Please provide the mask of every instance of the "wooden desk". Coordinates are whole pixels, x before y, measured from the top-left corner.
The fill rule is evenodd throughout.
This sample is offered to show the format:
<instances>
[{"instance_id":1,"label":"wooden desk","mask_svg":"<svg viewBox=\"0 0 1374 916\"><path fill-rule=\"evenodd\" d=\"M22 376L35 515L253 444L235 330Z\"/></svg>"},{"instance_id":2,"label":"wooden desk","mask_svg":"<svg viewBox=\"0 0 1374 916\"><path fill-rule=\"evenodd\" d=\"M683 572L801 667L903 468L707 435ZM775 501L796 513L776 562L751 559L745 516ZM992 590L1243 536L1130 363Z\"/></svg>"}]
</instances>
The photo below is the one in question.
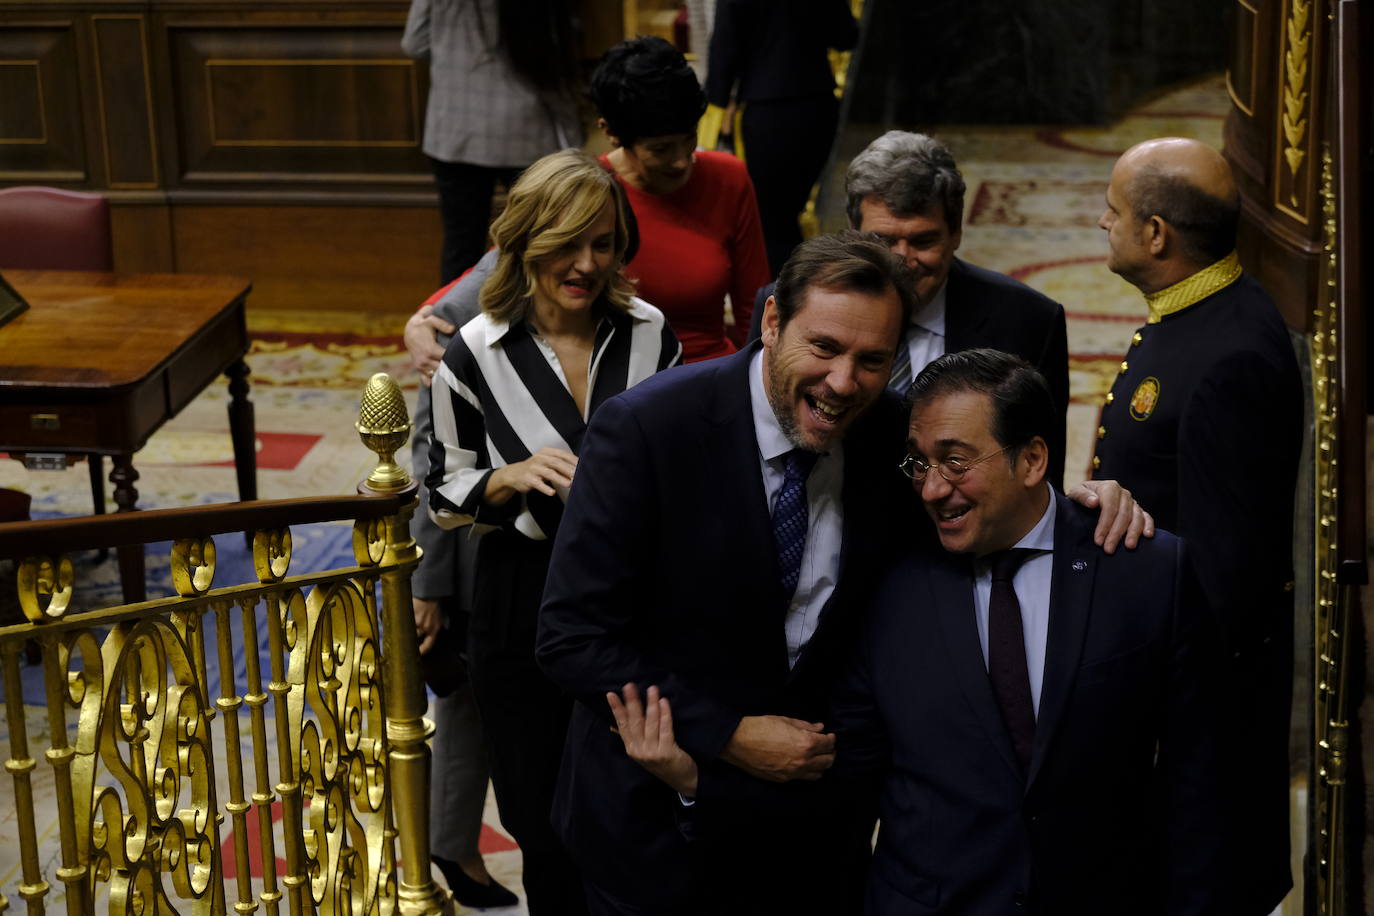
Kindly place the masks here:
<instances>
[{"instance_id":1,"label":"wooden desk","mask_svg":"<svg viewBox=\"0 0 1374 916\"><path fill-rule=\"evenodd\" d=\"M32 307L0 328L0 451L94 456L111 455L115 501L121 513L136 509L138 474L132 463L132 454L222 372L229 376L229 418L240 499L256 499L254 415L247 382L245 300L252 285L240 277L8 270L3 274ZM142 547L120 547L119 560L125 602L143 601L145 591Z\"/></svg>"}]
</instances>

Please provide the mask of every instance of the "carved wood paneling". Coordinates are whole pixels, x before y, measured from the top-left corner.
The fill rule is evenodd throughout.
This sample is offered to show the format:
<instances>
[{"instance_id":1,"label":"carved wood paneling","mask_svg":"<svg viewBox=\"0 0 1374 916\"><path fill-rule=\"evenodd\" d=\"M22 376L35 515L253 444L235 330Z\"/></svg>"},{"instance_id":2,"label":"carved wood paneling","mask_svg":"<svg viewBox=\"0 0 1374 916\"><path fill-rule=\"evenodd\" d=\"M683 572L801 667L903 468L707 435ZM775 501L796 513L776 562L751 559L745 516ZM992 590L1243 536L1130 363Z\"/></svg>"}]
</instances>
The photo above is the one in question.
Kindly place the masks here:
<instances>
[{"instance_id":1,"label":"carved wood paneling","mask_svg":"<svg viewBox=\"0 0 1374 916\"><path fill-rule=\"evenodd\" d=\"M1313 297L1318 289L1322 249L1318 175L1320 160L1318 145L1324 110L1325 0L1283 0L1271 3L1237 0L1234 6L1235 27L1227 84L1236 106L1227 118L1224 152L1234 168L1244 206L1238 249L1244 266L1263 283L1292 327L1302 329L1310 325Z\"/></svg>"},{"instance_id":2,"label":"carved wood paneling","mask_svg":"<svg viewBox=\"0 0 1374 916\"><path fill-rule=\"evenodd\" d=\"M268 146L362 148L413 147L419 140L420 114L413 70L406 59L367 61L345 60L245 60L205 60L204 75L211 144L219 148ZM262 106L263 98L276 99L276 106ZM399 101L403 104L393 107L386 103Z\"/></svg>"},{"instance_id":3,"label":"carved wood paneling","mask_svg":"<svg viewBox=\"0 0 1374 916\"><path fill-rule=\"evenodd\" d=\"M221 273L230 268L254 278L253 304L254 308L313 308L343 310L412 311L437 285L441 234L437 211L431 208L322 206L221 206L184 204L173 209L173 241L178 269L198 273Z\"/></svg>"},{"instance_id":4,"label":"carved wood paneling","mask_svg":"<svg viewBox=\"0 0 1374 916\"><path fill-rule=\"evenodd\" d=\"M1246 115L1253 117L1257 91L1256 78L1260 59L1258 9L1255 5L1256 0L1237 0L1233 12L1233 56L1226 74L1228 91L1234 104Z\"/></svg>"},{"instance_id":5,"label":"carved wood paneling","mask_svg":"<svg viewBox=\"0 0 1374 916\"><path fill-rule=\"evenodd\" d=\"M154 131L151 78L144 15L100 14L91 16L98 102L101 127L101 145L110 188L147 189L158 187L159 179Z\"/></svg>"},{"instance_id":6,"label":"carved wood paneling","mask_svg":"<svg viewBox=\"0 0 1374 916\"><path fill-rule=\"evenodd\" d=\"M47 142L48 134L42 96L42 79L37 59L0 61L0 97L8 100L0 112L0 143L7 145L43 144Z\"/></svg>"},{"instance_id":7,"label":"carved wood paneling","mask_svg":"<svg viewBox=\"0 0 1374 916\"><path fill-rule=\"evenodd\" d=\"M79 71L77 35L73 19L53 19L28 21L9 19L0 30L0 182L61 184L86 181L87 175Z\"/></svg>"},{"instance_id":8,"label":"carved wood paneling","mask_svg":"<svg viewBox=\"0 0 1374 916\"><path fill-rule=\"evenodd\" d=\"M423 129L424 90L416 66L399 53L397 28L293 23L271 28L175 25L167 33L182 150L177 184L280 182L284 180L325 183L387 182L427 186L431 180L427 163L418 151Z\"/></svg>"},{"instance_id":9,"label":"carved wood paneling","mask_svg":"<svg viewBox=\"0 0 1374 916\"><path fill-rule=\"evenodd\" d=\"M115 270L148 273L168 272L176 269L172 238L171 209L161 200L144 202L127 200L111 208L112 235Z\"/></svg>"},{"instance_id":10,"label":"carved wood paneling","mask_svg":"<svg viewBox=\"0 0 1374 916\"><path fill-rule=\"evenodd\" d=\"M1320 98L1318 78L1322 64L1320 58L1322 29L1316 28L1323 12L1320 0L1286 0L1283 4L1284 17L1282 22L1278 80L1281 102L1275 126L1273 204L1277 210L1304 226L1313 225L1319 213L1320 205L1317 195L1316 105Z\"/></svg>"},{"instance_id":11,"label":"carved wood paneling","mask_svg":"<svg viewBox=\"0 0 1374 916\"><path fill-rule=\"evenodd\" d=\"M1309 325L1311 304L1320 286L1320 245L1286 230L1272 212L1251 207L1246 201L1239 237L1238 249L1243 265L1266 289L1279 307L1287 323L1295 329L1303 329Z\"/></svg>"},{"instance_id":12,"label":"carved wood paneling","mask_svg":"<svg viewBox=\"0 0 1374 916\"><path fill-rule=\"evenodd\" d=\"M45 184L102 190L110 197L116 269L135 271L215 270L257 278L254 305L300 308L374 307L407 311L432 290L437 277L439 234L432 175L421 149L428 69L402 56L399 45L409 0L277 0L263 6L236 0L58 0L0 0L0 184Z\"/></svg>"}]
</instances>

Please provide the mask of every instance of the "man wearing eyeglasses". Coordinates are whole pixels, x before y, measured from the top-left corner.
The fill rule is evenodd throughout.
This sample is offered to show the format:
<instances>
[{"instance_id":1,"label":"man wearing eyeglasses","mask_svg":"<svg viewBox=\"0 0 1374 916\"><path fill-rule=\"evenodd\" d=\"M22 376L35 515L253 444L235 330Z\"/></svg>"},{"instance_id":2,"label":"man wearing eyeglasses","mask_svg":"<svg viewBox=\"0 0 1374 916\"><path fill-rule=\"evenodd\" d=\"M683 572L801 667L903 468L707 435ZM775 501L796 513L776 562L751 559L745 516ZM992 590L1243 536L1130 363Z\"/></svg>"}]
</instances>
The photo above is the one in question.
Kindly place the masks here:
<instances>
[{"instance_id":1,"label":"man wearing eyeglasses","mask_svg":"<svg viewBox=\"0 0 1374 916\"><path fill-rule=\"evenodd\" d=\"M808 240L790 258L766 307L761 340L733 356L667 372L604 403L589 426L554 551L540 617L537 657L546 674L577 699L552 819L582 870L593 914L853 912L873 825L826 798L828 787L815 784L832 763L836 738L824 719L829 693L856 632L860 602L888 551L924 527L896 470L905 424L900 404L883 392L912 297L897 261L876 237L850 232ZM653 687L652 715L669 702L679 752L663 766L642 754L643 696ZM640 717L617 736L606 694L622 692ZM1103 539L1114 545L1133 513L1128 504L1124 515L1103 509Z\"/></svg>"},{"instance_id":2,"label":"man wearing eyeglasses","mask_svg":"<svg viewBox=\"0 0 1374 916\"><path fill-rule=\"evenodd\" d=\"M920 373L912 387L908 455L901 464L936 528L942 550L909 551L879 581L850 681L836 703L837 773L849 777L881 774L881 825L869 880L866 914L1142 914L1233 913L1224 895L1222 781L1214 674L1220 663L1218 644L1180 540L1162 531L1133 551L1104 554L1092 543L1094 517L1047 486L1048 436L1054 429L1055 406L1043 377L1018 357L987 349L943 355Z\"/></svg>"},{"instance_id":3,"label":"man wearing eyeglasses","mask_svg":"<svg viewBox=\"0 0 1374 916\"><path fill-rule=\"evenodd\" d=\"M902 258L917 302L903 332L887 386L901 397L919 370L941 354L984 346L1021 355L1045 376L1059 407L1059 421L1049 440L1051 452L1050 482L1058 489L1064 485L1064 450L1069 389L1068 353L1065 311L1060 304L1013 278L955 257L961 244L966 183L949 148L926 134L892 130L875 139L849 163L845 176L846 210L850 227L877 234L893 253ZM759 336L763 301L773 292L771 285L760 290L753 314L752 339Z\"/></svg>"}]
</instances>

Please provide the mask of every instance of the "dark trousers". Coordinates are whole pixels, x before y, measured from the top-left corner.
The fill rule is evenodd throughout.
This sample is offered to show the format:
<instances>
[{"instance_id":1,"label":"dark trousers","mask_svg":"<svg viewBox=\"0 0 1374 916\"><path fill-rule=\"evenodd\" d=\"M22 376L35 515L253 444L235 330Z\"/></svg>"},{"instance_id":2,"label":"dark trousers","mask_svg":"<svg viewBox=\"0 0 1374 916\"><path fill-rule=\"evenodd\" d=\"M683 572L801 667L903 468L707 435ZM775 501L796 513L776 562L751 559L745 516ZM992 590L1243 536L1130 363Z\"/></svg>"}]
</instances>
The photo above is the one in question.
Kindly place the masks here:
<instances>
[{"instance_id":1,"label":"dark trousers","mask_svg":"<svg viewBox=\"0 0 1374 916\"><path fill-rule=\"evenodd\" d=\"M784 262L802 239L798 219L806 204L811 190L827 161L838 123L838 103L832 94L792 99L748 102L743 110L742 127L746 164L757 195L762 227L772 276L777 276Z\"/></svg>"},{"instance_id":2,"label":"dark trousers","mask_svg":"<svg viewBox=\"0 0 1374 916\"><path fill-rule=\"evenodd\" d=\"M522 170L518 168L494 168L461 163L452 163L431 158L439 199L443 234L440 285L448 284L478 261L487 248L487 237L495 186L499 181L509 187Z\"/></svg>"},{"instance_id":3,"label":"dark trousers","mask_svg":"<svg viewBox=\"0 0 1374 916\"><path fill-rule=\"evenodd\" d=\"M447 695L434 697L430 703L436 731L431 742L432 756L430 805L430 855L453 862L462 862L479 856L479 840L489 776L489 758L479 713L470 683L464 675L463 682ZM465 675L468 668L466 654L457 654L465 645L470 613L457 609L458 600L451 597L441 601L448 619L445 625L455 633L448 647L455 650L440 663L450 671L457 669Z\"/></svg>"},{"instance_id":4,"label":"dark trousers","mask_svg":"<svg viewBox=\"0 0 1374 916\"><path fill-rule=\"evenodd\" d=\"M491 775L502 825L521 847L527 907L531 916L579 916L586 912L581 878L549 822L572 704L541 672L534 659L535 628L552 546L551 541L533 541L517 534L498 531L483 535L478 550L475 602L469 632L471 679L491 755Z\"/></svg>"},{"instance_id":5,"label":"dark trousers","mask_svg":"<svg viewBox=\"0 0 1374 916\"><path fill-rule=\"evenodd\" d=\"M697 818L693 861L684 865L692 871L690 891L667 905L631 900L616 889L587 883L587 901L591 916L797 916L811 913L860 914L876 813L870 792L823 800L803 797L792 812L750 811L740 802L728 802L713 815L701 810L687 816Z\"/></svg>"},{"instance_id":6,"label":"dark trousers","mask_svg":"<svg viewBox=\"0 0 1374 916\"><path fill-rule=\"evenodd\" d=\"M669 911L656 908L647 908L620 898L614 892L587 882L586 887L587 906L590 916L696 916L702 912L695 901L686 901Z\"/></svg>"}]
</instances>

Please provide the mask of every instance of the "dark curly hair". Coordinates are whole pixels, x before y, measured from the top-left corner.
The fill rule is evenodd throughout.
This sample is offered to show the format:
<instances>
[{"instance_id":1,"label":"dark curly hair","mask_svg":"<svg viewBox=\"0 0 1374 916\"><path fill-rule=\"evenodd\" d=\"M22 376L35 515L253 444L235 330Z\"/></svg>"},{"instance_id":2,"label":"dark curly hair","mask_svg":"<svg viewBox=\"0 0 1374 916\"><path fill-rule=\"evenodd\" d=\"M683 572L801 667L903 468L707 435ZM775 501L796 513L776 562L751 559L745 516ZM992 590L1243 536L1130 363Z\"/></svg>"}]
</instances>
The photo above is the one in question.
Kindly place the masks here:
<instances>
[{"instance_id":1,"label":"dark curly hair","mask_svg":"<svg viewBox=\"0 0 1374 916\"><path fill-rule=\"evenodd\" d=\"M648 137L693 133L706 105L705 97L695 73L679 51L662 38L641 36L615 45L602 58L591 78L590 95L610 134L626 147Z\"/></svg>"}]
</instances>

